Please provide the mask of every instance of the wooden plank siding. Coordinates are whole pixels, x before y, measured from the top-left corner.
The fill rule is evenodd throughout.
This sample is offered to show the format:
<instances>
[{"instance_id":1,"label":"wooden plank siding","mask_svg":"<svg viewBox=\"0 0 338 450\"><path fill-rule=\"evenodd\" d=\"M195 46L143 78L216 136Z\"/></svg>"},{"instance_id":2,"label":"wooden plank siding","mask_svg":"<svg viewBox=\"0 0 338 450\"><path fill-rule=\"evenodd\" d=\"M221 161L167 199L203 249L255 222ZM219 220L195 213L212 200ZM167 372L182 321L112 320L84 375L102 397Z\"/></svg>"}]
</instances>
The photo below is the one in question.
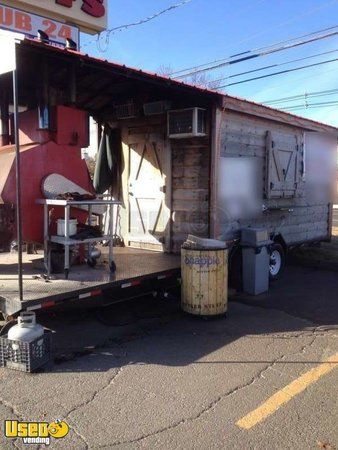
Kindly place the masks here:
<instances>
[{"instance_id":1,"label":"wooden plank siding","mask_svg":"<svg viewBox=\"0 0 338 450\"><path fill-rule=\"evenodd\" d=\"M202 237L209 237L209 191L210 169L210 144L208 138L195 138L189 139L171 140L172 160L172 251L179 254L182 243L186 240L188 234L196 234Z\"/></svg>"},{"instance_id":2,"label":"wooden plank siding","mask_svg":"<svg viewBox=\"0 0 338 450\"><path fill-rule=\"evenodd\" d=\"M269 106L254 102L246 99L225 95L223 98L223 110L232 111L264 119L267 119L276 123L283 123L292 127L297 127L302 130L317 131L327 133L333 133L336 137L337 133L337 127L332 126L290 113L286 111L282 111Z\"/></svg>"},{"instance_id":3,"label":"wooden plank siding","mask_svg":"<svg viewBox=\"0 0 338 450\"><path fill-rule=\"evenodd\" d=\"M188 234L223 239L232 239L239 236L240 230L248 226L266 227L271 233L281 233L288 244L303 242L307 240L323 239L329 236L329 198L321 203L311 198L306 187L306 174L297 187L297 196L293 198L279 198L267 199L264 188L266 184L267 138L268 131L282 143L285 136L285 149L290 136L296 136L296 142L302 145L304 130L297 122L293 125L239 112L215 108L208 126L208 136L204 138L176 139L168 139L166 135L166 115L124 121L118 125L122 127L125 168L123 176L125 205L121 213L121 223L122 233L127 243L129 233L128 226L129 209L128 202L128 178L129 174L128 159L129 150L128 143L131 135L149 135L153 133L160 133L165 139L165 150L168 155L168 165L166 169L166 206L171 213L166 233L166 251L178 253ZM293 208L292 212L275 210L271 209L254 218L235 220L223 213L226 209L220 202L218 193L222 175L219 171L219 162L227 158L240 158L243 157L254 158L257 163L258 177L262 183L261 203L268 208L282 206Z\"/></svg>"},{"instance_id":4,"label":"wooden plank siding","mask_svg":"<svg viewBox=\"0 0 338 450\"><path fill-rule=\"evenodd\" d=\"M293 209L292 212L273 209L260 213L258 217L242 220L234 220L228 216L219 224L220 232L219 238L226 239L231 239L239 236L240 229L249 226L264 227L272 233L281 233L287 244L295 243L324 238L328 236L328 224L330 208L330 201L329 197L323 203L313 200L307 190L305 177L300 181L297 191L297 195L293 198L281 198L267 199L263 189L262 196L262 203L268 208L275 208L287 206ZM264 187L266 172L266 140L267 130L280 136L286 135L295 135L298 142L302 143L304 130L296 125L292 126L257 117L230 111L224 111L221 129L221 147L220 152L221 158L240 157L251 157L257 160ZM225 206L219 205L220 209Z\"/></svg>"}]
</instances>

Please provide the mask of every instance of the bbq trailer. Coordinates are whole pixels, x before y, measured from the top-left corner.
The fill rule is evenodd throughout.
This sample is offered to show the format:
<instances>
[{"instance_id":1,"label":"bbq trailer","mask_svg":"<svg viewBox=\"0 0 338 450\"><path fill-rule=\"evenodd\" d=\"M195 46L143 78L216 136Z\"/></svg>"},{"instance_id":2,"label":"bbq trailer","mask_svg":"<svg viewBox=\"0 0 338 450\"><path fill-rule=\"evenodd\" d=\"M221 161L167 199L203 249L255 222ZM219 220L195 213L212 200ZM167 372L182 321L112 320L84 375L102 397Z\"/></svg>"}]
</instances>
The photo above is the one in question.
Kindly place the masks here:
<instances>
[{"instance_id":1,"label":"bbq trailer","mask_svg":"<svg viewBox=\"0 0 338 450\"><path fill-rule=\"evenodd\" d=\"M15 315L21 310L57 307L65 304L98 306L165 289L176 284L180 276L180 249L188 234L225 240L230 246L230 272L236 272L241 250L238 244L242 228L254 227L267 230L272 242L270 272L272 279L279 275L286 252L290 247L331 239L332 205L336 176L337 128L246 100L86 55L69 46L63 49L50 44L47 39L20 38L14 42L17 86L13 97L13 73L9 71L0 75L0 198L0 309L6 315ZM50 175L62 176L89 194L106 191L122 205L114 218L114 242L119 244L114 250L115 272L110 271L104 247L100 264L93 268L85 264L72 266L67 280L62 272L46 278L43 264L44 218L42 201L44 197L43 182ZM80 153L89 143L89 116L98 124L98 154L93 186ZM23 253L18 272L17 253L9 251L11 242L18 238L17 225L21 226L20 250L35 246L37 254ZM70 214L80 222L86 222L88 217L82 208L71 208ZM47 218L51 232L61 213L56 207ZM15 195L17 174L21 183L21 208ZM13 121L13 106L17 103L17 120ZM22 294L18 289L18 273L22 278ZM21 166L15 166L18 154Z\"/></svg>"}]
</instances>

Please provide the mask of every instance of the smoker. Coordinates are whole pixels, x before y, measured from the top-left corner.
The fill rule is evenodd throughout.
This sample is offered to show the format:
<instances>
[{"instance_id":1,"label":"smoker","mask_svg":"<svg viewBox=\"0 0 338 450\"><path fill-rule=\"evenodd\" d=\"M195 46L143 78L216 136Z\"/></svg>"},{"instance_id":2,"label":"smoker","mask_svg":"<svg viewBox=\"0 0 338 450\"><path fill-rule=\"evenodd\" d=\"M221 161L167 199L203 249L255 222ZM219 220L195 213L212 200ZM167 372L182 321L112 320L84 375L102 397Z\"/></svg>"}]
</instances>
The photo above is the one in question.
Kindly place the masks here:
<instances>
[{"instance_id":1,"label":"smoker","mask_svg":"<svg viewBox=\"0 0 338 450\"><path fill-rule=\"evenodd\" d=\"M20 120L19 136L20 140L22 216L23 220L22 225L23 241L34 243L43 243L44 236L43 231L43 212L41 206L36 204L36 200L42 197L41 186L44 179L53 172L70 179L88 191L94 193L87 167L85 161L81 159L81 147L88 147L89 133L89 120L87 112L74 108L62 106L55 106L51 111L51 124L50 129L41 129L39 125L39 115L37 109L25 111L19 114ZM16 208L16 193L15 148L14 144L1 147L0 158L0 164L2 176L0 182L0 225L6 226L10 220L10 208ZM59 218L63 217L61 208L53 208L50 219L52 223L56 223ZM85 221L87 216L83 211L73 208L72 215L80 221ZM10 241L13 237L14 232L7 232L9 242L3 242L3 245L8 247Z\"/></svg>"}]
</instances>

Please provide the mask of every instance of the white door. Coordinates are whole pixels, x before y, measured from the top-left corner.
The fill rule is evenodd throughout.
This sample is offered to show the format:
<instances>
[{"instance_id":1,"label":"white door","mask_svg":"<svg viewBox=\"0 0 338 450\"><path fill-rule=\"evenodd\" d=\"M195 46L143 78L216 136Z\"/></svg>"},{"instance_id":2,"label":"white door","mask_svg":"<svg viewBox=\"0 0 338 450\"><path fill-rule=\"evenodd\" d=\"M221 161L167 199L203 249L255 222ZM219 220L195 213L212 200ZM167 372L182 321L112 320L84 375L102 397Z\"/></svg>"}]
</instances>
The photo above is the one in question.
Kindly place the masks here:
<instances>
[{"instance_id":1,"label":"white door","mask_svg":"<svg viewBox=\"0 0 338 450\"><path fill-rule=\"evenodd\" d=\"M168 174L165 173L165 152L164 141L160 134L151 134L147 136L141 135L129 136L129 180L128 184L129 210L129 245L135 247L164 251L169 246L166 238L169 225L169 209L166 203L166 181Z\"/></svg>"}]
</instances>

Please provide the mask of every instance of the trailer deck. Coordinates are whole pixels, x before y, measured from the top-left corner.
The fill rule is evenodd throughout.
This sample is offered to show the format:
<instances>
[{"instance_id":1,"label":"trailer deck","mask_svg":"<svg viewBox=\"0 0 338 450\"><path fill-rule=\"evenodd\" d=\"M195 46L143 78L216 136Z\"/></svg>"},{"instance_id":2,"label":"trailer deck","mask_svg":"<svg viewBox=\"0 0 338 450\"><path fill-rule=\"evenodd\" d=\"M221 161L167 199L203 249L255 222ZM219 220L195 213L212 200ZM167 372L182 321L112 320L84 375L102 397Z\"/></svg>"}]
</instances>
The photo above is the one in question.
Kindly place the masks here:
<instances>
[{"instance_id":1,"label":"trailer deck","mask_svg":"<svg viewBox=\"0 0 338 450\"><path fill-rule=\"evenodd\" d=\"M42 267L43 255L41 251L34 255L23 255L23 285L24 301L20 302L18 290L17 253L6 253L0 254L0 310L7 315L13 315L22 310L35 310L35 309L56 307L68 302L87 305L89 301L97 300L97 304L104 304L116 302L155 290L166 288L175 284L180 276L180 256L158 252L128 248L116 247L114 251L114 259L117 269L114 275L110 272L105 260L105 247L104 250L103 263L94 268L90 268L86 265L72 266L69 275L69 279L65 280L63 274L57 274L48 279L43 278L44 271Z\"/></svg>"}]
</instances>

